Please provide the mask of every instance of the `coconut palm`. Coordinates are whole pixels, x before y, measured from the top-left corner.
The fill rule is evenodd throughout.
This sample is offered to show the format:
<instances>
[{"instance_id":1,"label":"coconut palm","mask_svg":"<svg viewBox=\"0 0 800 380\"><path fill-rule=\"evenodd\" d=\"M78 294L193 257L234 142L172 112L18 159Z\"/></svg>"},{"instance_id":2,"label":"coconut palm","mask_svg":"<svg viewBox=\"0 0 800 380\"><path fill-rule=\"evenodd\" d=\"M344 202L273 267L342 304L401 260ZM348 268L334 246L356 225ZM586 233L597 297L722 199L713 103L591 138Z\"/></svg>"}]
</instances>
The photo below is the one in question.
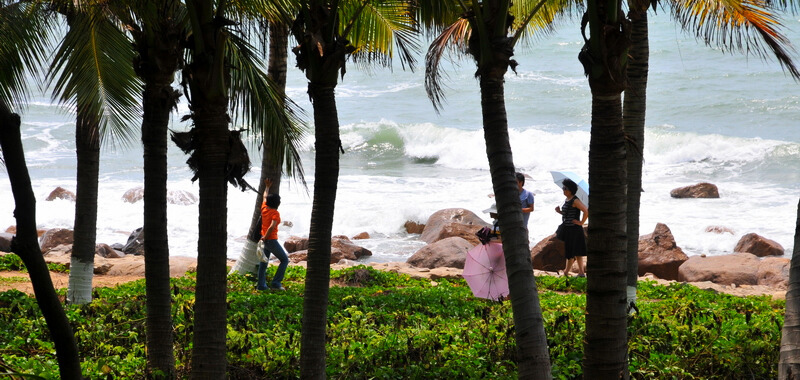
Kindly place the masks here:
<instances>
[{"instance_id":1,"label":"coconut palm","mask_svg":"<svg viewBox=\"0 0 800 380\"><path fill-rule=\"evenodd\" d=\"M128 40L118 31L117 27L90 8L77 7L71 3L55 4L56 9L66 17L69 28L64 37L50 67L49 77L55 84L53 97L76 110L76 151L77 155L76 198L74 226L74 240L71 258L69 287L67 297L67 302L80 304L90 302L96 239L96 231L100 142L110 139L115 142L125 144L132 140L134 130L132 126L138 115L137 93L139 86L129 63L134 58Z\"/></svg>"},{"instance_id":2,"label":"coconut palm","mask_svg":"<svg viewBox=\"0 0 800 380\"><path fill-rule=\"evenodd\" d=\"M549 26L558 15L568 14L568 10L581 6L577 3L568 1L497 1L464 2L458 13L464 15L445 29L430 46L426 59L426 87L429 96L437 109L441 105L442 93L440 82L439 62L448 46L456 46L459 52L470 55L475 60L481 95L481 104L486 149L494 191L497 200L499 224L503 232L503 248L505 256L519 358L519 378L550 378L550 363L541 310L530 256L528 234L523 222L512 154L508 133L508 124L504 99L504 77L509 67L513 70L518 63L511 59L516 45L525 32L532 32Z\"/></svg>"},{"instance_id":3,"label":"coconut palm","mask_svg":"<svg viewBox=\"0 0 800 380\"><path fill-rule=\"evenodd\" d=\"M72 329L53 286L49 271L39 248L35 217L36 213L35 198L25 160L20 131L21 122L20 115L13 113L15 104L24 104L27 97L25 82L26 71L37 74L48 49L49 31L46 26L45 12L37 6L22 1L0 5L0 36L0 64L3 68L0 78L0 152L3 156L0 160L6 167L16 205L17 232L12 242L11 250L21 258L29 273L38 305L42 312L54 343L61 379L81 379L81 371L77 346Z\"/></svg>"},{"instance_id":4,"label":"coconut palm","mask_svg":"<svg viewBox=\"0 0 800 380\"><path fill-rule=\"evenodd\" d=\"M737 1L703 0L676 0L659 3L670 8L674 18L685 30L704 40L709 45L715 44L724 50L737 50L747 54L754 54L762 58L775 57L790 74L797 79L800 75L789 54L791 48L789 40L779 32L780 20L775 15L774 4L759 0ZM649 65L648 21L647 12L651 2L642 0L628 0L631 35L630 59L627 70L628 83L623 102L623 122L628 143L627 168L627 218L628 240L627 244L628 268L628 304L634 303L638 278L638 240L640 204L646 106L646 96Z\"/></svg>"},{"instance_id":5,"label":"coconut palm","mask_svg":"<svg viewBox=\"0 0 800 380\"><path fill-rule=\"evenodd\" d=\"M340 75L344 75L347 58L386 65L390 64L395 45L399 48L401 61L414 65L409 49L415 28L406 0L346 0L336 1L310 0L302 2L302 7L292 28L292 33L299 45L293 48L299 68L304 71L308 82L308 91L314 110L316 148L314 194L309 235L308 266L304 299L300 364L302 378L325 378L325 349L331 249L331 233L338 180L340 148L339 125L334 92Z\"/></svg>"},{"instance_id":6,"label":"coconut palm","mask_svg":"<svg viewBox=\"0 0 800 380\"><path fill-rule=\"evenodd\" d=\"M782 329L779 364L779 373L778 378L782 380L791 380L800 378L800 335L800 259L797 258L800 253L800 202L798 202L797 217L795 229L793 252L790 269L788 290L786 294L786 308L784 322Z\"/></svg>"},{"instance_id":7,"label":"coconut palm","mask_svg":"<svg viewBox=\"0 0 800 380\"><path fill-rule=\"evenodd\" d=\"M626 286L627 282L626 247L626 151L622 117L621 95L626 86L626 71L630 41L630 23L622 12L620 0L589 0L582 24L582 32L586 42L579 56L589 80L592 97L591 133L589 151L589 176L591 216L588 229L587 260L590 264L587 271L586 333L584 355L584 377L589 378L628 378L627 357L627 335ZM585 28L588 23L590 38L586 38Z\"/></svg>"}]
</instances>

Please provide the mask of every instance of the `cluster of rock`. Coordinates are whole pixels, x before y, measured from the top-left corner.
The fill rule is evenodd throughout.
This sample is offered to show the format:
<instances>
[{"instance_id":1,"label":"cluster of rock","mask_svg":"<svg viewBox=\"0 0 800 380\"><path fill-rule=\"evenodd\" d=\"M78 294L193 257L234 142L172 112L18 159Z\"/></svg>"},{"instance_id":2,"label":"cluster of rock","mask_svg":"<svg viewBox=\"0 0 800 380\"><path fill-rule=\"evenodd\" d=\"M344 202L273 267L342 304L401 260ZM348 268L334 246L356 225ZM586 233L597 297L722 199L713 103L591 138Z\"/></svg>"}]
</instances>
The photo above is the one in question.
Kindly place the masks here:
<instances>
[{"instance_id":1,"label":"cluster of rock","mask_svg":"<svg viewBox=\"0 0 800 380\"><path fill-rule=\"evenodd\" d=\"M168 190L167 195L167 202L171 204L182 205L189 205L196 204L198 200L197 196L189 192L181 190ZM52 201L57 199L68 200L73 202L76 200L76 196L73 192L58 186L46 197L46 201ZM144 187L137 187L128 190L122 195L122 199L128 203L135 203L142 200L144 195Z\"/></svg>"}]
</instances>

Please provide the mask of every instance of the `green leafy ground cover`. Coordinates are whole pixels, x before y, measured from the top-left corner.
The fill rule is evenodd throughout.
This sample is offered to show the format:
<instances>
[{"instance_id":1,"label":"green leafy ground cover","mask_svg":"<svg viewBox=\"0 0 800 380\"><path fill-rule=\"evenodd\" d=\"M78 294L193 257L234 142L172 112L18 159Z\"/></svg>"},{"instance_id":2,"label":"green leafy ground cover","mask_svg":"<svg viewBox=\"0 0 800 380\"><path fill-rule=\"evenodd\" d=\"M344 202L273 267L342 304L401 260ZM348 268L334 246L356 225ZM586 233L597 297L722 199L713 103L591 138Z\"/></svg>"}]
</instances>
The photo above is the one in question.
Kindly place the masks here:
<instances>
[{"instance_id":1,"label":"green leafy ground cover","mask_svg":"<svg viewBox=\"0 0 800 380\"><path fill-rule=\"evenodd\" d=\"M330 290L328 337L328 377L334 379L516 379L514 332L510 302L493 302L474 298L463 280L431 282L360 266L331 273L336 286ZM639 288L638 312L629 321L630 370L635 379L759 379L776 377L784 302L765 297L733 297L679 284L664 286L642 281ZM228 280L228 347L229 377L233 379L293 379L299 376L299 354L304 268L293 266L287 271L286 292L257 292L252 278L233 276ZM81 350L84 375L90 378L141 378L145 367L145 286L142 280L110 288L96 289L92 304L66 307ZM0 372L19 372L56 380L58 373L54 351L44 320L33 298L16 290L0 294ZM581 378L586 279L542 276L537 279L555 379ZM181 378L189 375L195 278L192 274L172 281L176 361Z\"/></svg>"}]
</instances>

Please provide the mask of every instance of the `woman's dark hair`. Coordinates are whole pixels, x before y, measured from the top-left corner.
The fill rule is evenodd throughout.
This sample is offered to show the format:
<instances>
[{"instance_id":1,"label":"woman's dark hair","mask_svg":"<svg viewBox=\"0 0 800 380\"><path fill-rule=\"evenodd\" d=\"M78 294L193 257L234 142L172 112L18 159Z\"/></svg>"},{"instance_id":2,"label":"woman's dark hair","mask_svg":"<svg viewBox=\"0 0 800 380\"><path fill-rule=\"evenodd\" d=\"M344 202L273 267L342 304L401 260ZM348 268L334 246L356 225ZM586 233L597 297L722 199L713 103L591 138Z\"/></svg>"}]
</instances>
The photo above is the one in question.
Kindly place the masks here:
<instances>
[{"instance_id":1,"label":"woman's dark hair","mask_svg":"<svg viewBox=\"0 0 800 380\"><path fill-rule=\"evenodd\" d=\"M279 194L268 194L266 201L267 206L273 209L278 209L278 206L279 208L281 202L281 198Z\"/></svg>"},{"instance_id":2,"label":"woman's dark hair","mask_svg":"<svg viewBox=\"0 0 800 380\"><path fill-rule=\"evenodd\" d=\"M565 187L574 195L577 195L577 191L578 187L576 183L573 181L569 179L565 179L562 184Z\"/></svg>"},{"instance_id":3,"label":"woman's dark hair","mask_svg":"<svg viewBox=\"0 0 800 380\"><path fill-rule=\"evenodd\" d=\"M515 173L515 177L517 181L518 182L520 182L523 186L525 183L525 177L522 173L518 172Z\"/></svg>"}]
</instances>

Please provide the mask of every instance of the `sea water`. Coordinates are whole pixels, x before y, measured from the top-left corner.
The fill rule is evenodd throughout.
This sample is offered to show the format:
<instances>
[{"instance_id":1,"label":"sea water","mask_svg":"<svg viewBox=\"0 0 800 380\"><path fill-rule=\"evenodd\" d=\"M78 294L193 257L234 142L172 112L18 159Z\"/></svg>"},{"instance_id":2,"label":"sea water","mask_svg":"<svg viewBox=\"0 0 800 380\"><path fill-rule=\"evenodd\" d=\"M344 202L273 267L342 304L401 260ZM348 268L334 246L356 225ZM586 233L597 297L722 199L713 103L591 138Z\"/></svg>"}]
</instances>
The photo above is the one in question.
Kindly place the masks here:
<instances>
[{"instance_id":1,"label":"sea water","mask_svg":"<svg viewBox=\"0 0 800 380\"><path fill-rule=\"evenodd\" d=\"M650 233L658 222L670 227L679 246L688 254L730 254L742 235L753 232L779 242L791 256L800 184L800 135L796 130L800 114L800 87L774 62L713 49L682 32L663 11L650 18L650 61L640 234ZM353 235L367 231L372 238L357 242L374 252L368 261L404 261L425 244L402 227L407 220L424 223L433 212L446 208L465 208L491 221L483 211L494 203L482 129L479 92L474 63L469 58L444 66L448 74L446 100L440 113L436 112L425 94L423 63L413 72L400 69L366 68L351 64L336 91L343 149L332 234ZM569 170L587 178L592 98L577 55L583 43L576 23L564 23L551 35L527 42L516 49L517 73L507 73L505 91L511 142L516 167L530 177L524 186L535 194L535 210L529 221L531 246L554 232L560 218L553 208L564 200L559 187L553 184L549 170ZM23 143L37 201L38 228L73 227L74 203L64 200L44 201L57 185L75 191L74 111L51 103L49 93L35 94L22 114ZM143 203L124 203L122 193L143 184L142 144L134 140L129 146L106 144L101 155L97 243L124 243L132 230L142 226ZM300 143L308 187L287 176L282 183L281 217L293 225L280 227L279 239L308 235L314 183L313 132ZM170 255L197 256L198 205L168 205ZM248 230L256 193L229 188L227 257L237 258ZM198 194L198 183L191 183L185 155L170 142L168 188ZM307 112L306 121L313 127L304 75L290 63L287 94ZM671 189L708 181L719 186L720 199L673 199L669 194ZM14 224L14 204L8 181L0 181L0 230ZM787 37L800 45L800 19L784 19ZM170 127L175 131L189 128L178 120L189 111L183 102ZM725 226L734 233L706 233L707 226ZM255 166L246 179L256 186L261 170ZM260 162L260 153L249 140L253 162Z\"/></svg>"}]
</instances>

